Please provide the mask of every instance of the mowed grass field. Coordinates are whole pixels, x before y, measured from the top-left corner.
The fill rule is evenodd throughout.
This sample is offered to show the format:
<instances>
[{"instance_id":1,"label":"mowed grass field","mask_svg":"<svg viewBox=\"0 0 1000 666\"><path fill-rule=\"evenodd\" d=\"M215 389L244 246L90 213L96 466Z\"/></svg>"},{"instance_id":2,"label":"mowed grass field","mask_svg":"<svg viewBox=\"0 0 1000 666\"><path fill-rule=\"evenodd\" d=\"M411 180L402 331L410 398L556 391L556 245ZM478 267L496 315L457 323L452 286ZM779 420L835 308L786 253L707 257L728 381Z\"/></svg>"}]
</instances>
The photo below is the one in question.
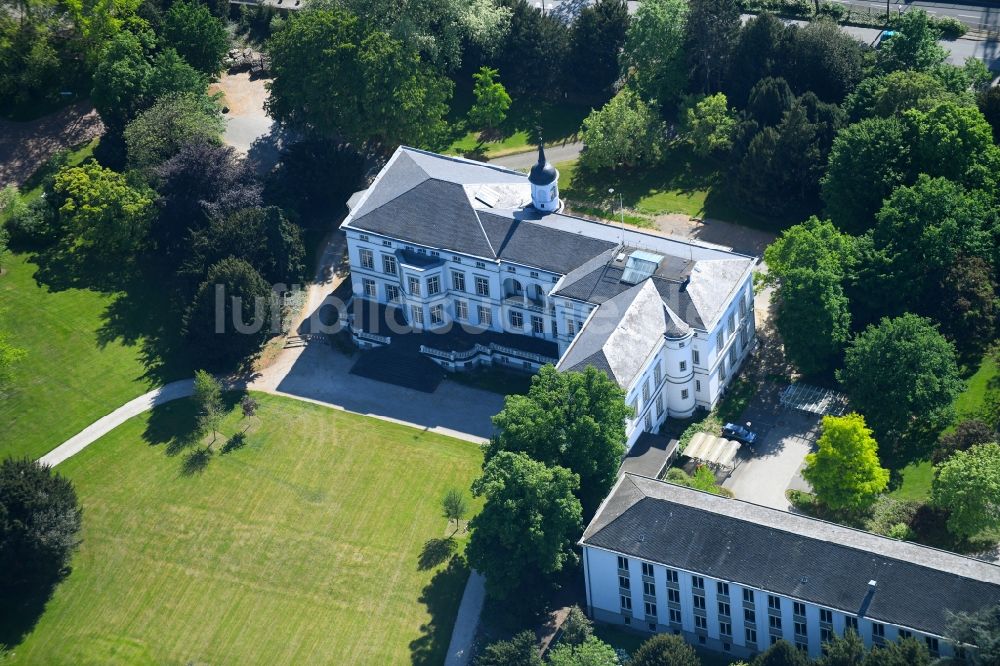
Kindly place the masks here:
<instances>
[{"instance_id":1,"label":"mowed grass field","mask_svg":"<svg viewBox=\"0 0 1000 666\"><path fill-rule=\"evenodd\" d=\"M481 467L481 452L475 444L285 398L256 394L262 405L242 448L221 454L222 437L207 465L192 474L185 461L193 446L181 447L194 419L193 404L184 399L131 420L56 469L74 481L84 510L83 544L74 558L71 574L61 583L32 631L11 650L16 664L263 664L288 663L377 664L442 663L468 572L459 559L429 558L425 543L439 544L450 531L439 502L451 486L466 491ZM237 407L221 430L228 435L244 427Z\"/></svg>"}]
</instances>

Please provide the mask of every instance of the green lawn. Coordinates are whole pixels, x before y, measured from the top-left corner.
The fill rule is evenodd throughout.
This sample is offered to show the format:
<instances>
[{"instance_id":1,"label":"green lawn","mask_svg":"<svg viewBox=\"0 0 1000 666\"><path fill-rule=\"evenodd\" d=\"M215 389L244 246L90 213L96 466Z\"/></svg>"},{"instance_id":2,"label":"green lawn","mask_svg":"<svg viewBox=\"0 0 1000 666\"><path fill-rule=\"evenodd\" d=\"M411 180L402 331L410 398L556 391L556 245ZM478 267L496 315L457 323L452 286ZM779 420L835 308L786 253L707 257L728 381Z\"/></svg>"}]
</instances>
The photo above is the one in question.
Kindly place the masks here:
<instances>
[{"instance_id":1,"label":"green lawn","mask_svg":"<svg viewBox=\"0 0 1000 666\"><path fill-rule=\"evenodd\" d=\"M116 296L76 286L59 273L58 266L47 267L45 262L29 253L12 253L0 278L0 329L7 331L14 343L28 352L25 358L16 368L12 384L0 397L0 457L15 455L41 456L97 419L160 382L184 376L188 368L158 368L153 375L149 375L151 359L135 334L154 319L155 298L120 299ZM73 152L70 162L76 164L91 156L96 140ZM39 178L33 178L24 192L29 199L40 195Z\"/></svg>"},{"instance_id":2,"label":"green lawn","mask_svg":"<svg viewBox=\"0 0 1000 666\"><path fill-rule=\"evenodd\" d=\"M460 558L433 557L449 531L439 501L449 487L467 488L481 466L481 452L475 444L285 398L257 394L262 408L243 448L213 456L201 470L193 473L184 447L194 416L191 402L177 401L129 421L57 469L74 481L84 510L83 544L74 558L72 573L62 582L32 631L13 650L15 664L136 664L359 663L364 664L441 663L468 573ZM234 412L222 428L233 434L242 425Z\"/></svg>"},{"instance_id":3,"label":"green lawn","mask_svg":"<svg viewBox=\"0 0 1000 666\"><path fill-rule=\"evenodd\" d=\"M562 105L548 106L539 111L519 107L515 105L504 122L498 130L495 137L482 137L479 131L462 132L455 136L453 142L444 152L463 156L490 158L521 152L533 149L537 141L536 128L541 126L546 145L560 144L564 142L578 140L578 134L582 121L590 111L589 107L574 105ZM456 117L461 118L466 109Z\"/></svg>"},{"instance_id":4,"label":"green lawn","mask_svg":"<svg viewBox=\"0 0 1000 666\"><path fill-rule=\"evenodd\" d=\"M991 355L987 354L976 372L966 380L967 384L966 390L957 396L954 402L955 411L958 419L976 416L983 406L987 388L1000 382L1000 369ZM908 465L901 470L902 483L890 494L899 499L925 501L930 497L931 485L933 478L933 464L929 461L918 461Z\"/></svg>"}]
</instances>

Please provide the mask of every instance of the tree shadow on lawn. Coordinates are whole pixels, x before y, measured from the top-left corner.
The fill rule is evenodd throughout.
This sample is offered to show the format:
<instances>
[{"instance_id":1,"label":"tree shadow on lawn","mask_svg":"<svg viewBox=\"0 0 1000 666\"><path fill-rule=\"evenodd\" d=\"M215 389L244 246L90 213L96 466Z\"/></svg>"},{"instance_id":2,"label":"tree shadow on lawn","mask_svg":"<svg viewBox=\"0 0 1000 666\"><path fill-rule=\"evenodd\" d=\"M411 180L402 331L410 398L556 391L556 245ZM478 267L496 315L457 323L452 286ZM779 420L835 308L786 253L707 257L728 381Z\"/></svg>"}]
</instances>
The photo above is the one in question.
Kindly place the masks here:
<instances>
[{"instance_id":1,"label":"tree shadow on lawn","mask_svg":"<svg viewBox=\"0 0 1000 666\"><path fill-rule=\"evenodd\" d=\"M412 665L429 666L443 663L450 641L458 610L470 570L463 557L459 555L453 555L445 568L438 570L422 592L419 601L425 605L430 616L430 620L421 626L421 636L410 643Z\"/></svg>"},{"instance_id":2,"label":"tree shadow on lawn","mask_svg":"<svg viewBox=\"0 0 1000 666\"><path fill-rule=\"evenodd\" d=\"M197 407L191 398L168 402L151 409L142 438L150 446L165 445L164 450L169 457L177 456L192 446L201 442L205 434L199 428ZM222 393L223 411L226 415L237 407L246 393L242 391L227 391ZM192 470L197 471L197 460L188 462L188 458L198 452L194 451L186 458L184 464L185 469L192 465ZM220 431L215 443L226 442L226 434Z\"/></svg>"},{"instance_id":3,"label":"tree shadow on lawn","mask_svg":"<svg viewBox=\"0 0 1000 666\"><path fill-rule=\"evenodd\" d=\"M33 630L58 584L71 572L68 568L51 576L37 580L26 590L0 590L0 648L5 647L11 650L22 641L25 636Z\"/></svg>"},{"instance_id":4,"label":"tree shadow on lawn","mask_svg":"<svg viewBox=\"0 0 1000 666\"><path fill-rule=\"evenodd\" d=\"M418 570L427 570L432 569L443 563L455 553L457 549L457 541L452 537L447 538L434 538L426 541L422 549L418 561Z\"/></svg>"}]
</instances>

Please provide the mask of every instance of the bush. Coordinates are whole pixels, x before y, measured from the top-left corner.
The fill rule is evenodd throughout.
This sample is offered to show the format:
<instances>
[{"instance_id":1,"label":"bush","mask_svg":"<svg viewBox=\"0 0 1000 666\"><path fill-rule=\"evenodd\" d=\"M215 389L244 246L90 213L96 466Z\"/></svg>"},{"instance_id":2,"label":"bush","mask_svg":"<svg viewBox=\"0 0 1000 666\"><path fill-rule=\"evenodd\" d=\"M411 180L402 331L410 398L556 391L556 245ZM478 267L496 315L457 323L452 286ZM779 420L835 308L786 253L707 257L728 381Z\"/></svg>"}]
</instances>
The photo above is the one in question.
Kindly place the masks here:
<instances>
[{"instance_id":1,"label":"bush","mask_svg":"<svg viewBox=\"0 0 1000 666\"><path fill-rule=\"evenodd\" d=\"M26 246L37 246L47 244L55 240L56 233L55 226L55 216L48 202L43 198L39 198L26 203L18 196L7 208L8 218L6 226L12 244Z\"/></svg>"},{"instance_id":2,"label":"bush","mask_svg":"<svg viewBox=\"0 0 1000 666\"><path fill-rule=\"evenodd\" d=\"M827 16L838 22L844 19L847 12L846 8L842 5L826 2L825 2L820 5L818 15Z\"/></svg>"},{"instance_id":3,"label":"bush","mask_svg":"<svg viewBox=\"0 0 1000 666\"><path fill-rule=\"evenodd\" d=\"M939 30L943 39L953 40L963 36L967 31L966 26L956 19L952 17L943 17L939 19L932 19L931 24Z\"/></svg>"},{"instance_id":4,"label":"bush","mask_svg":"<svg viewBox=\"0 0 1000 666\"><path fill-rule=\"evenodd\" d=\"M874 533L900 539L907 538L910 534L910 527L920 507L920 503L913 501L902 501L886 495L880 495L873 503L868 517L864 524L865 529Z\"/></svg>"}]
</instances>

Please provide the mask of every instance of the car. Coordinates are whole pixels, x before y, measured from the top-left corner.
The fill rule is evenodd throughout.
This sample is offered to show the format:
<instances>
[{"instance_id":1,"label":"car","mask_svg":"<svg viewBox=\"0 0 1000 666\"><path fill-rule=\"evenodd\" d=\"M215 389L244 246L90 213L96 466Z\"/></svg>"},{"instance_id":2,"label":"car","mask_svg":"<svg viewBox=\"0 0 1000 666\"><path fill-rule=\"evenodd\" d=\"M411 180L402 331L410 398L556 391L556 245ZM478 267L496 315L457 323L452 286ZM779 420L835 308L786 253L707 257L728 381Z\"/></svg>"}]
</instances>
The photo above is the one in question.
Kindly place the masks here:
<instances>
[{"instance_id":1,"label":"car","mask_svg":"<svg viewBox=\"0 0 1000 666\"><path fill-rule=\"evenodd\" d=\"M726 423L722 429L722 436L728 439L734 440L753 448L758 435L747 427L731 423Z\"/></svg>"},{"instance_id":2,"label":"car","mask_svg":"<svg viewBox=\"0 0 1000 666\"><path fill-rule=\"evenodd\" d=\"M895 35L895 31L889 30L883 30L878 36L875 43L875 48L879 48L889 39Z\"/></svg>"}]
</instances>

